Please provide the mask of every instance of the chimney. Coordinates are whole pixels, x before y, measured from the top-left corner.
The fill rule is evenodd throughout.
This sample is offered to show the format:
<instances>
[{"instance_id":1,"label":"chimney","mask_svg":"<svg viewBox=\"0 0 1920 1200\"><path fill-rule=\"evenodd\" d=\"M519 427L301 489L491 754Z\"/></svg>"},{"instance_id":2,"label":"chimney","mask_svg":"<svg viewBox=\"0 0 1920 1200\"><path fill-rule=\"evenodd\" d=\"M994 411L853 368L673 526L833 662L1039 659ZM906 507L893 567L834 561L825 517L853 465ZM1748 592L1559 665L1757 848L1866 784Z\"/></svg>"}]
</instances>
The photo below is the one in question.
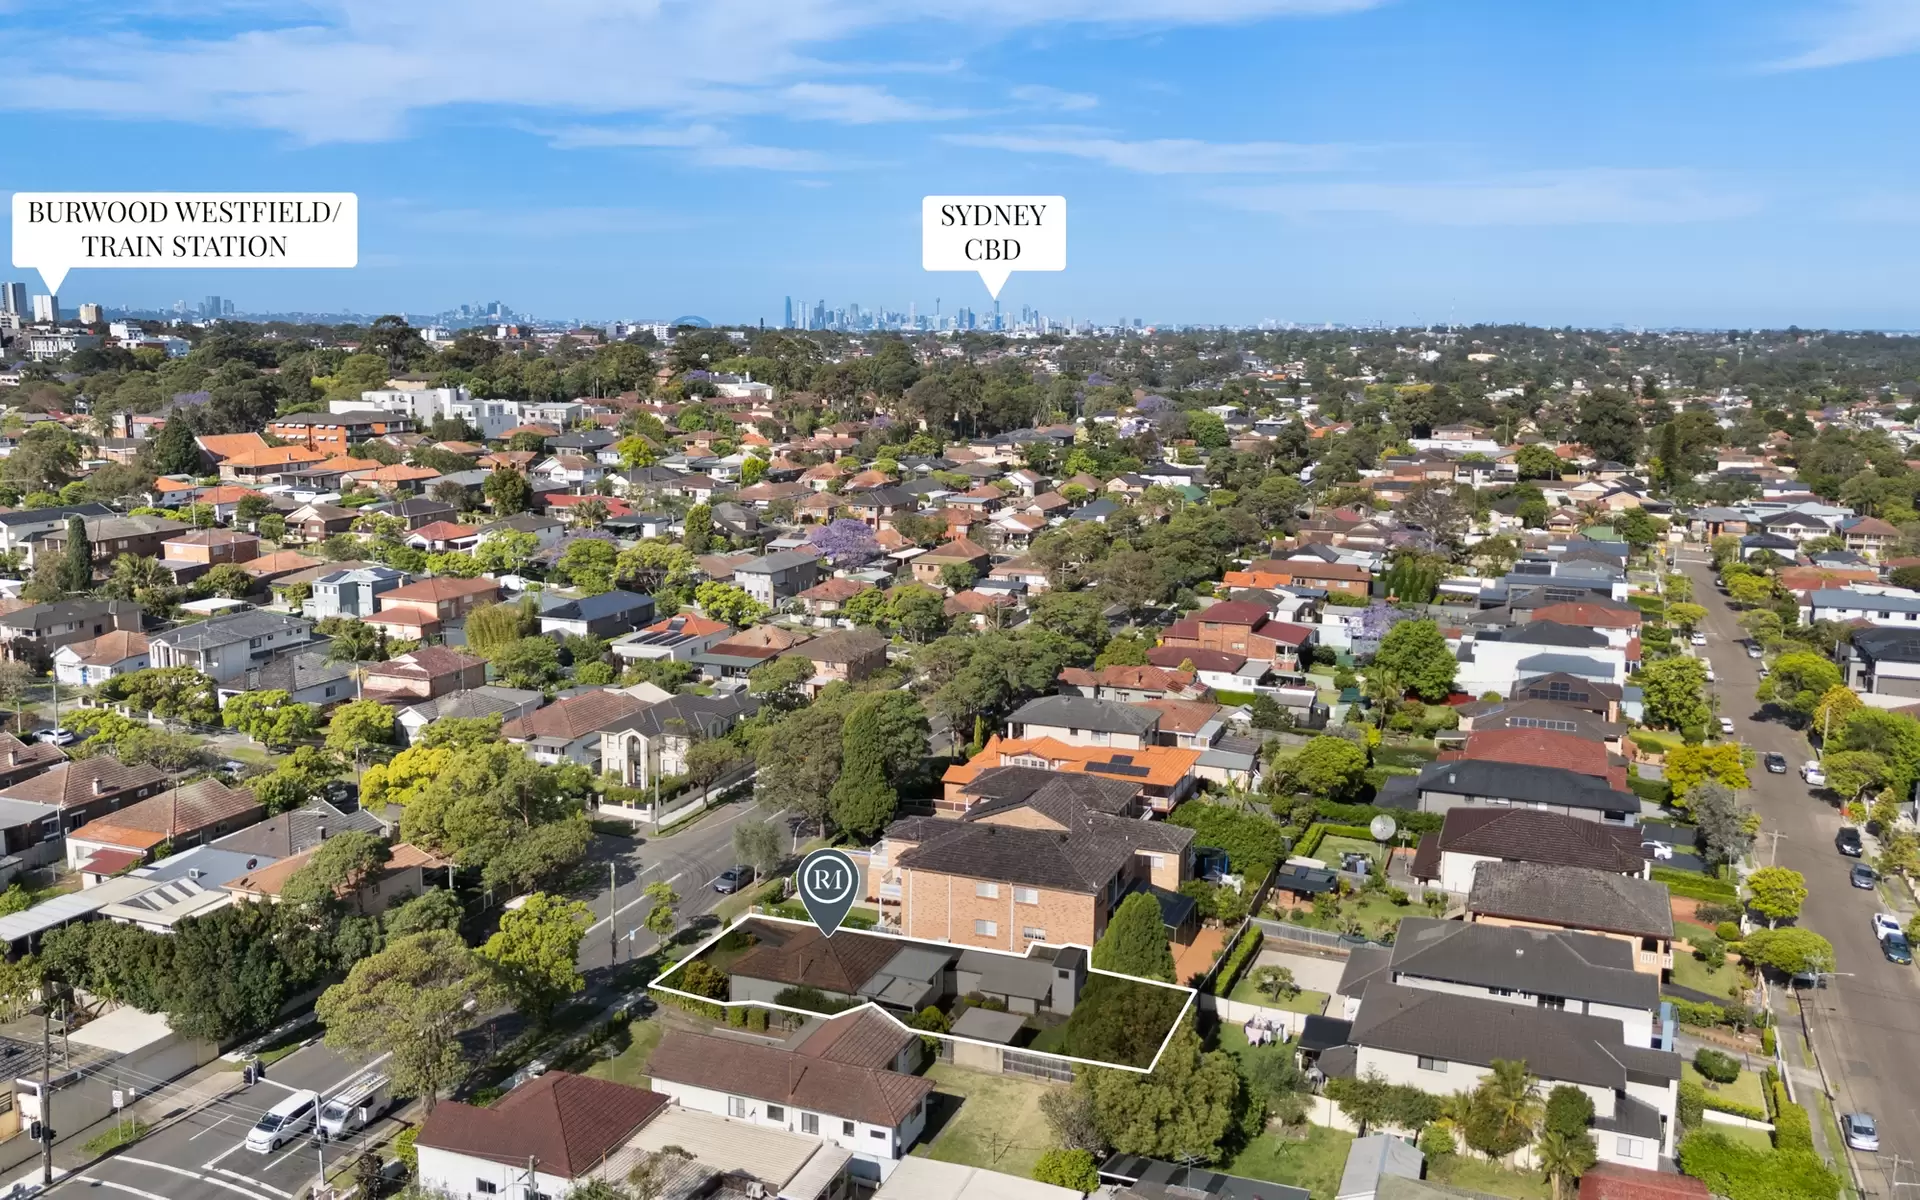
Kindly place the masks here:
<instances>
[{"instance_id":1,"label":"chimney","mask_svg":"<svg viewBox=\"0 0 1920 1200\"><path fill-rule=\"evenodd\" d=\"M317 840L324 841L327 837L327 827L323 822L317 826Z\"/></svg>"},{"instance_id":2,"label":"chimney","mask_svg":"<svg viewBox=\"0 0 1920 1200\"><path fill-rule=\"evenodd\" d=\"M17 765L19 754L17 750L8 750L8 765Z\"/></svg>"},{"instance_id":3,"label":"chimney","mask_svg":"<svg viewBox=\"0 0 1920 1200\"><path fill-rule=\"evenodd\" d=\"M92 789L95 796L105 795L106 789L106 783L104 778L96 776L92 782Z\"/></svg>"}]
</instances>

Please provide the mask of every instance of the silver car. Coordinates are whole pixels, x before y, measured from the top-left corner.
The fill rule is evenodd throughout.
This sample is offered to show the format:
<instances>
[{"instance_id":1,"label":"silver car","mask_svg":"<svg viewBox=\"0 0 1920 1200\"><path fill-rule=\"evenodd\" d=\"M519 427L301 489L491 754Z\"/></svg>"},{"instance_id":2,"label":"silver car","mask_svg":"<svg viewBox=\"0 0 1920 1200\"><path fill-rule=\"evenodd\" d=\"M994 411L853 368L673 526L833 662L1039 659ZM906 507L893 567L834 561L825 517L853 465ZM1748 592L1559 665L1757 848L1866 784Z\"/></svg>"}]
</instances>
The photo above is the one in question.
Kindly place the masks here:
<instances>
[{"instance_id":1,"label":"silver car","mask_svg":"<svg viewBox=\"0 0 1920 1200\"><path fill-rule=\"evenodd\" d=\"M1877 1133L1877 1125L1873 1116L1866 1113L1850 1113L1842 1115L1842 1122L1846 1143L1851 1149L1871 1153L1879 1151L1879 1143Z\"/></svg>"}]
</instances>

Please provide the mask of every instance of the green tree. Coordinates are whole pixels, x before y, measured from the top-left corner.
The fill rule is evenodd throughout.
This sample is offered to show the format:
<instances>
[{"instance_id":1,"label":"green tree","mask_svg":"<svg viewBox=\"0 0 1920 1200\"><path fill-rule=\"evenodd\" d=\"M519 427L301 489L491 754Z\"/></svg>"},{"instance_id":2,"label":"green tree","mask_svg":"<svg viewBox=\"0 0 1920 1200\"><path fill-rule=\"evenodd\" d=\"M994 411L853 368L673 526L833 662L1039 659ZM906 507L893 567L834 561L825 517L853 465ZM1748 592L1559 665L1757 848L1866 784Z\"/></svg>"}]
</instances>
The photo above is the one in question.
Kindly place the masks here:
<instances>
[{"instance_id":1,"label":"green tree","mask_svg":"<svg viewBox=\"0 0 1920 1200\"><path fill-rule=\"evenodd\" d=\"M1189 1021L1183 1023L1168 1042L1152 1072L1146 1075L1110 1070L1089 1073L1096 1122L1103 1138L1118 1152L1178 1161L1189 1156L1207 1162L1219 1157L1221 1143L1233 1124L1242 1087L1231 1056L1222 1051L1205 1052Z\"/></svg>"},{"instance_id":2,"label":"green tree","mask_svg":"<svg viewBox=\"0 0 1920 1200\"><path fill-rule=\"evenodd\" d=\"M1671 748L1667 753L1664 769L1676 802L1684 805L1688 796L1701 784L1711 780L1735 789L1750 787L1741 746L1734 742L1719 742L1709 745L1684 745Z\"/></svg>"},{"instance_id":3,"label":"green tree","mask_svg":"<svg viewBox=\"0 0 1920 1200\"><path fill-rule=\"evenodd\" d=\"M1481 1117L1480 1122L1470 1121L1466 1132L1469 1145L1490 1157L1501 1157L1531 1140L1544 1112L1539 1080L1530 1073L1525 1061L1496 1059L1489 1062L1490 1073L1484 1077L1475 1092L1473 1108Z\"/></svg>"},{"instance_id":4,"label":"green tree","mask_svg":"<svg viewBox=\"0 0 1920 1200\"><path fill-rule=\"evenodd\" d=\"M491 994L491 974L475 954L450 931L434 930L398 939L382 951L356 962L343 982L326 989L315 1007L330 1047L364 1059L386 1054L395 1090L423 1097L430 1112L441 1093L458 1084L471 1068L461 1038Z\"/></svg>"},{"instance_id":5,"label":"green tree","mask_svg":"<svg viewBox=\"0 0 1920 1200\"><path fill-rule=\"evenodd\" d=\"M1768 920L1770 927L1781 921L1793 919L1798 916L1808 893L1804 878L1800 872L1779 866L1769 866L1754 871L1746 880L1749 894L1747 904L1750 909Z\"/></svg>"},{"instance_id":6,"label":"green tree","mask_svg":"<svg viewBox=\"0 0 1920 1200\"><path fill-rule=\"evenodd\" d=\"M765 619L770 610L737 585L709 581L701 584L695 589L694 598L702 613L715 620L738 627L753 625Z\"/></svg>"},{"instance_id":7,"label":"green tree","mask_svg":"<svg viewBox=\"0 0 1920 1200\"><path fill-rule=\"evenodd\" d=\"M1032 1175L1035 1180L1082 1193L1096 1192L1100 1186L1100 1177L1094 1156L1089 1150L1079 1149L1052 1148L1043 1152L1033 1168Z\"/></svg>"},{"instance_id":8,"label":"green tree","mask_svg":"<svg viewBox=\"0 0 1920 1200\"><path fill-rule=\"evenodd\" d=\"M538 634L539 625L537 604L529 598L520 602L483 605L471 611L467 619L468 650L474 654L489 658L493 651L509 643Z\"/></svg>"},{"instance_id":9,"label":"green tree","mask_svg":"<svg viewBox=\"0 0 1920 1200\"><path fill-rule=\"evenodd\" d=\"M383 918L384 932L390 940L435 930L457 932L463 915L463 909L457 894L449 888L431 888L418 896L407 899L389 908Z\"/></svg>"},{"instance_id":10,"label":"green tree","mask_svg":"<svg viewBox=\"0 0 1920 1200\"><path fill-rule=\"evenodd\" d=\"M1458 664L1437 624L1432 619L1399 622L1383 638L1372 667L1388 681L1388 689L1396 695L1401 690L1409 690L1425 701L1436 702L1445 699L1457 674Z\"/></svg>"},{"instance_id":11,"label":"green tree","mask_svg":"<svg viewBox=\"0 0 1920 1200\"><path fill-rule=\"evenodd\" d=\"M488 534L476 547L472 553L473 560L481 572L495 575L518 574L524 571L539 548L538 539L534 534L512 529L501 529Z\"/></svg>"},{"instance_id":12,"label":"green tree","mask_svg":"<svg viewBox=\"0 0 1920 1200\"><path fill-rule=\"evenodd\" d=\"M1754 931L1738 944L1738 952L1751 963L1787 975L1833 971L1835 963L1833 947L1827 939L1808 929L1788 926Z\"/></svg>"},{"instance_id":13,"label":"green tree","mask_svg":"<svg viewBox=\"0 0 1920 1200\"><path fill-rule=\"evenodd\" d=\"M1547 445L1535 443L1522 446L1516 453L1515 461L1521 479L1556 479L1561 475L1565 465Z\"/></svg>"},{"instance_id":14,"label":"green tree","mask_svg":"<svg viewBox=\"0 0 1920 1200\"><path fill-rule=\"evenodd\" d=\"M296 742L315 736L319 725L318 711L313 706L295 702L286 690L271 690L260 692L243 692L228 699L222 709L221 716L223 727L240 731L270 749L285 750Z\"/></svg>"},{"instance_id":15,"label":"green tree","mask_svg":"<svg viewBox=\"0 0 1920 1200\"><path fill-rule=\"evenodd\" d=\"M1283 768L1285 777L1295 789L1342 802L1351 797L1365 781L1367 758L1366 751L1354 742L1345 738L1324 735L1312 738Z\"/></svg>"},{"instance_id":16,"label":"green tree","mask_svg":"<svg viewBox=\"0 0 1920 1200\"><path fill-rule=\"evenodd\" d=\"M496 516L503 518L527 511L532 501L532 488L524 474L512 468L502 467L494 470L483 483L482 490L490 503Z\"/></svg>"},{"instance_id":17,"label":"green tree","mask_svg":"<svg viewBox=\"0 0 1920 1200\"><path fill-rule=\"evenodd\" d=\"M1888 777L1888 763L1882 755L1870 750L1837 750L1824 755L1824 769L1828 789L1845 800L1852 801L1883 787Z\"/></svg>"},{"instance_id":18,"label":"green tree","mask_svg":"<svg viewBox=\"0 0 1920 1200\"><path fill-rule=\"evenodd\" d=\"M816 671L813 662L800 653L791 653L769 660L752 669L748 678L750 694L763 697L766 702L782 710L792 709L804 701L804 690Z\"/></svg>"},{"instance_id":19,"label":"green tree","mask_svg":"<svg viewBox=\"0 0 1920 1200\"><path fill-rule=\"evenodd\" d=\"M696 504L689 508L683 521L683 543L689 552L697 556L709 553L712 544L713 528L710 505Z\"/></svg>"},{"instance_id":20,"label":"green tree","mask_svg":"<svg viewBox=\"0 0 1920 1200\"><path fill-rule=\"evenodd\" d=\"M86 530L84 519L79 516L68 517L66 528L66 544L62 555L59 576L60 587L69 592L83 592L91 589L93 573L93 547Z\"/></svg>"},{"instance_id":21,"label":"green tree","mask_svg":"<svg viewBox=\"0 0 1920 1200\"><path fill-rule=\"evenodd\" d=\"M1251 979L1256 989L1260 994L1268 996L1277 1002L1290 999L1299 994L1300 989L1290 968L1274 966L1260 966L1252 974Z\"/></svg>"},{"instance_id":22,"label":"green tree","mask_svg":"<svg viewBox=\"0 0 1920 1200\"><path fill-rule=\"evenodd\" d=\"M1684 656L1676 656L1645 664L1635 678L1643 691L1647 723L1659 728L1676 729L1704 728L1711 714L1707 698L1705 669L1700 660Z\"/></svg>"},{"instance_id":23,"label":"green tree","mask_svg":"<svg viewBox=\"0 0 1920 1200\"><path fill-rule=\"evenodd\" d=\"M1674 601L1669 604L1667 614L1669 621L1682 631L1690 634L1703 623L1707 615L1706 607L1682 601Z\"/></svg>"},{"instance_id":24,"label":"green tree","mask_svg":"<svg viewBox=\"0 0 1920 1200\"><path fill-rule=\"evenodd\" d=\"M769 811L790 811L812 822L823 836L831 813L830 795L841 771L843 715L833 709L816 705L796 710L778 719L756 750L758 799Z\"/></svg>"},{"instance_id":25,"label":"green tree","mask_svg":"<svg viewBox=\"0 0 1920 1200\"><path fill-rule=\"evenodd\" d=\"M343 899L382 871L389 857L388 847L380 838L362 831L346 829L325 840L308 860L285 881L281 893L281 903L324 909Z\"/></svg>"},{"instance_id":26,"label":"green tree","mask_svg":"<svg viewBox=\"0 0 1920 1200\"><path fill-rule=\"evenodd\" d=\"M1909 794L1920 775L1920 722L1909 716L1883 709L1863 707L1848 716L1843 730L1839 731L1834 739L1839 749L1872 751L1881 755L1887 765L1888 782L1902 795Z\"/></svg>"},{"instance_id":27,"label":"green tree","mask_svg":"<svg viewBox=\"0 0 1920 1200\"><path fill-rule=\"evenodd\" d=\"M239 564L224 563L214 567L197 582L196 586L214 596L237 600L244 599L255 592L260 586Z\"/></svg>"},{"instance_id":28,"label":"green tree","mask_svg":"<svg viewBox=\"0 0 1920 1200\"><path fill-rule=\"evenodd\" d=\"M1598 459L1631 465L1638 455L1643 436L1638 408L1632 399L1613 388L1601 387L1593 390L1581 401L1573 428L1573 436Z\"/></svg>"},{"instance_id":29,"label":"green tree","mask_svg":"<svg viewBox=\"0 0 1920 1200\"><path fill-rule=\"evenodd\" d=\"M1127 896L1115 910L1093 950L1092 966L1121 974L1170 983L1176 982L1175 965L1158 901L1150 894L1140 892Z\"/></svg>"},{"instance_id":30,"label":"green tree","mask_svg":"<svg viewBox=\"0 0 1920 1200\"><path fill-rule=\"evenodd\" d=\"M669 882L660 881L647 884L642 893L651 903L643 923L648 930L662 938L670 937L675 930L677 918L676 908L680 898Z\"/></svg>"},{"instance_id":31,"label":"green tree","mask_svg":"<svg viewBox=\"0 0 1920 1200\"><path fill-rule=\"evenodd\" d=\"M768 821L751 817L736 824L732 836L733 853L738 861L752 867L757 878L767 878L776 871L783 857L783 840L778 829Z\"/></svg>"},{"instance_id":32,"label":"green tree","mask_svg":"<svg viewBox=\"0 0 1920 1200\"><path fill-rule=\"evenodd\" d=\"M328 658L329 662L366 662L383 660L387 654L383 636L379 630L353 617L337 616L322 619L315 625L315 632L329 639Z\"/></svg>"},{"instance_id":33,"label":"green tree","mask_svg":"<svg viewBox=\"0 0 1920 1200\"><path fill-rule=\"evenodd\" d=\"M537 892L527 895L518 908L502 913L499 930L479 949L479 956L493 967L501 990L517 1006L530 1012L544 1025L561 999L582 991L585 981L577 966L580 944L592 919L586 904Z\"/></svg>"},{"instance_id":34,"label":"green tree","mask_svg":"<svg viewBox=\"0 0 1920 1200\"><path fill-rule=\"evenodd\" d=\"M1711 863L1722 864L1738 861L1751 848L1759 827L1758 817L1740 803L1733 789L1721 783L1709 780L1695 786L1686 796L1686 806L1694 820L1705 850L1705 856Z\"/></svg>"},{"instance_id":35,"label":"green tree","mask_svg":"<svg viewBox=\"0 0 1920 1200\"><path fill-rule=\"evenodd\" d=\"M391 706L372 700L361 699L347 702L334 710L328 722L325 742L329 750L348 758L361 754L374 747L393 744L395 736L395 711Z\"/></svg>"},{"instance_id":36,"label":"green tree","mask_svg":"<svg viewBox=\"0 0 1920 1200\"><path fill-rule=\"evenodd\" d=\"M537 635L518 639L497 647L487 656L498 676L510 687L539 690L561 678L563 673L559 663L557 645L549 638Z\"/></svg>"},{"instance_id":37,"label":"green tree","mask_svg":"<svg viewBox=\"0 0 1920 1200\"><path fill-rule=\"evenodd\" d=\"M1772 700L1803 718L1810 718L1829 688L1841 685L1840 671L1826 656L1808 651L1796 651L1778 655L1769 678L1761 684L1763 688L1771 685Z\"/></svg>"},{"instance_id":38,"label":"green tree","mask_svg":"<svg viewBox=\"0 0 1920 1200\"><path fill-rule=\"evenodd\" d=\"M888 780L878 735L878 723L871 709L860 708L854 711L844 723L842 742L842 768L828 798L836 825L864 839L872 839L892 821L898 802L897 792Z\"/></svg>"}]
</instances>

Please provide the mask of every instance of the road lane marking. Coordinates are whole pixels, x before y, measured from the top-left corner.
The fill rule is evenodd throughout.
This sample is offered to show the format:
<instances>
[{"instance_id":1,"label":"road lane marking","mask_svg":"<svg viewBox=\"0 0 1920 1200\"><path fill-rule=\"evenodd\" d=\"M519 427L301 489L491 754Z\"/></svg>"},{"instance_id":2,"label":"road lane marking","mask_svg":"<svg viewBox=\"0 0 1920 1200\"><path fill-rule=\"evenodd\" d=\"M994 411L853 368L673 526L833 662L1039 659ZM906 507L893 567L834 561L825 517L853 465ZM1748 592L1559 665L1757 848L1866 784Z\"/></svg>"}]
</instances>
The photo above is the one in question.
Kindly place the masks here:
<instances>
[{"instance_id":1,"label":"road lane marking","mask_svg":"<svg viewBox=\"0 0 1920 1200\"><path fill-rule=\"evenodd\" d=\"M298 1142L292 1145L288 1151L266 1165L265 1170L271 1171L287 1160L309 1149L315 1144L310 1138L307 1142Z\"/></svg>"},{"instance_id":2,"label":"road lane marking","mask_svg":"<svg viewBox=\"0 0 1920 1200\"><path fill-rule=\"evenodd\" d=\"M224 1175L290 1200L292 1200L293 1193L274 1187L247 1175L224 1168L212 1168L216 1173Z\"/></svg>"},{"instance_id":3,"label":"road lane marking","mask_svg":"<svg viewBox=\"0 0 1920 1200\"><path fill-rule=\"evenodd\" d=\"M155 1161L124 1155L117 1156L117 1161L142 1166L173 1173L234 1191L250 1197L254 1200L269 1200L264 1194L212 1176L201 1172Z\"/></svg>"},{"instance_id":4,"label":"road lane marking","mask_svg":"<svg viewBox=\"0 0 1920 1200\"><path fill-rule=\"evenodd\" d=\"M214 1169L218 1163L228 1156L243 1148L244 1143L236 1143L204 1165L209 1169Z\"/></svg>"},{"instance_id":5,"label":"road lane marking","mask_svg":"<svg viewBox=\"0 0 1920 1200\"><path fill-rule=\"evenodd\" d=\"M222 1115L215 1122L199 1132L191 1136L189 1140L196 1140L200 1137L221 1127L226 1121L230 1119L230 1115Z\"/></svg>"},{"instance_id":6,"label":"road lane marking","mask_svg":"<svg viewBox=\"0 0 1920 1200\"><path fill-rule=\"evenodd\" d=\"M147 1200L170 1200L170 1198L151 1192L102 1178L88 1175L78 1175L73 1178L81 1182L97 1187L102 1186L131 1194Z\"/></svg>"}]
</instances>

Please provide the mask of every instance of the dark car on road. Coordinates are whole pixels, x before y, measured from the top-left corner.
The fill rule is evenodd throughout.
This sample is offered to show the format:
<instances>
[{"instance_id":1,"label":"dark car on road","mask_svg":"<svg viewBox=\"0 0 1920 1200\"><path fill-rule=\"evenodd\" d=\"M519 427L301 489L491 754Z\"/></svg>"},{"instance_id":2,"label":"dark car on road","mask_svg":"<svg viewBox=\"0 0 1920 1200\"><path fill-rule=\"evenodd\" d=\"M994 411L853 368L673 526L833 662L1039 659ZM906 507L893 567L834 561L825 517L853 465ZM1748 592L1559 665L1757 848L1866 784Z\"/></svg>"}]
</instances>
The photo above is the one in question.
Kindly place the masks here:
<instances>
[{"instance_id":1,"label":"dark car on road","mask_svg":"<svg viewBox=\"0 0 1920 1200\"><path fill-rule=\"evenodd\" d=\"M1842 855L1857 858L1863 855L1864 849L1860 831L1854 827L1842 827L1836 836L1835 843L1838 850Z\"/></svg>"},{"instance_id":2,"label":"dark car on road","mask_svg":"<svg viewBox=\"0 0 1920 1200\"><path fill-rule=\"evenodd\" d=\"M717 876L713 884L714 891L721 894L732 894L752 881L754 873L752 867L741 865L726 869Z\"/></svg>"},{"instance_id":3,"label":"dark car on road","mask_svg":"<svg viewBox=\"0 0 1920 1200\"><path fill-rule=\"evenodd\" d=\"M1890 933L1880 943L1885 957L1889 962L1899 965L1912 965L1913 958L1910 946L1902 933Z\"/></svg>"},{"instance_id":4,"label":"dark car on road","mask_svg":"<svg viewBox=\"0 0 1920 1200\"><path fill-rule=\"evenodd\" d=\"M1850 885L1856 888L1872 890L1876 885L1878 877L1873 868L1863 863L1852 866L1850 873Z\"/></svg>"},{"instance_id":5,"label":"dark car on road","mask_svg":"<svg viewBox=\"0 0 1920 1200\"><path fill-rule=\"evenodd\" d=\"M1786 773L1788 769L1788 763L1785 755L1777 752L1768 752L1762 757L1765 768L1769 773L1782 774Z\"/></svg>"}]
</instances>

